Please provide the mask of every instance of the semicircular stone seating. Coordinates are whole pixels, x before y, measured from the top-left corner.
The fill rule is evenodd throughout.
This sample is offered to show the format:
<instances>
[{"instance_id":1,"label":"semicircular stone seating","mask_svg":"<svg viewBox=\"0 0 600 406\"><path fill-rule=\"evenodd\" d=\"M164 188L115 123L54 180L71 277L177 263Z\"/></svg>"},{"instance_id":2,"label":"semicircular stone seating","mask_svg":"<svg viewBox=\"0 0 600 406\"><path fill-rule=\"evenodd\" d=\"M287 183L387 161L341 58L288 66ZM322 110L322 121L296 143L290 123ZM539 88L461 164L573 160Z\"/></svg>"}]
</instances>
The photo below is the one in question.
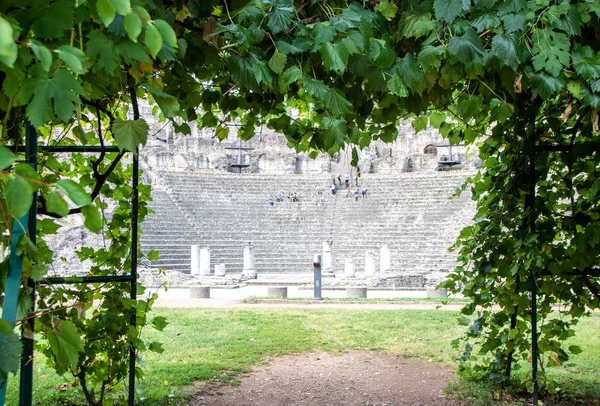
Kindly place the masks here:
<instances>
[{"instance_id":1,"label":"semicircular stone seating","mask_svg":"<svg viewBox=\"0 0 600 406\"><path fill-rule=\"evenodd\" d=\"M355 200L346 197L345 188L340 188L335 196L330 193L331 175L281 175L175 172L160 172L162 187L153 189L151 207L154 211L142 225L141 246L144 253L152 249L158 250L162 258L151 266L190 273L190 245L209 246L212 264L225 264L227 273L241 273L243 266L243 247L250 240L255 247L255 265L258 273L311 273L313 254L321 254L324 240L333 240L332 262L335 273L343 273L345 260L352 259L358 271L364 269L366 250L379 251L382 245L389 244L392 252L391 271L396 272L425 273L452 269L456 264L456 253L448 252L462 228L471 224L475 206L467 192L459 198L448 199L473 171L460 171L387 174L365 174L359 180L358 190L363 187L368 188L367 198ZM298 202L287 200L287 193L296 193ZM284 195L283 201L277 202L274 196L278 191ZM269 204L268 197L273 197L274 205Z\"/></svg>"}]
</instances>

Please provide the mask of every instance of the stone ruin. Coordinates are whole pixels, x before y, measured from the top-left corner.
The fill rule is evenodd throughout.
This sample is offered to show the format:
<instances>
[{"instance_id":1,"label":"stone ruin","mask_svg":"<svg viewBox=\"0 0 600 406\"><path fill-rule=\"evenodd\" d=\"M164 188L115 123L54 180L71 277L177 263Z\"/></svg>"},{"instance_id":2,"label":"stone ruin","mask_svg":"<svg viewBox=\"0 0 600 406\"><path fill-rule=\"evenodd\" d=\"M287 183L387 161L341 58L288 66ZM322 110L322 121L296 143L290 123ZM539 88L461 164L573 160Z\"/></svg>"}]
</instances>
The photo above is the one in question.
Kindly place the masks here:
<instances>
[{"instance_id":1,"label":"stone ruin","mask_svg":"<svg viewBox=\"0 0 600 406\"><path fill-rule=\"evenodd\" d=\"M181 136L174 133L172 126L157 122L149 118L152 136L140 154L144 182L153 184L153 212L142 226L141 245L143 254L152 249L160 251L161 259L154 262L142 259L142 280L153 286L166 280L173 285L187 286L191 284L228 285L251 283L259 275L294 274L306 275L312 272L312 257L317 253L323 256L323 287L361 285L395 289L406 288L422 288L438 283L456 264L456 254L448 251L462 228L470 224L474 211L474 205L467 193L458 198L448 199L480 165L475 151L470 153L462 146L449 147L438 133L429 129L416 134L407 120L400 126L397 141L391 144L376 141L359 152L358 171L350 166L350 151L342 151L333 157L323 153L314 159L288 148L285 136L261 129L253 139L240 145L234 124L228 140L219 142L211 131L194 129L191 136ZM80 224L76 223L50 245L58 251L54 274L85 274L87 265L78 262L73 252L72 241L99 243L101 239L86 232ZM351 178L350 188L361 198L346 198L346 186L338 184L337 177L348 173ZM287 199L288 192L298 195L297 203ZM448 160L461 163L452 167L439 163ZM365 199L357 193L364 188L368 191ZM336 195L331 194L332 179L336 184ZM275 201L278 191L283 195L283 201ZM272 206L267 203L269 198L275 200ZM166 269L166 276L158 270Z\"/></svg>"}]
</instances>

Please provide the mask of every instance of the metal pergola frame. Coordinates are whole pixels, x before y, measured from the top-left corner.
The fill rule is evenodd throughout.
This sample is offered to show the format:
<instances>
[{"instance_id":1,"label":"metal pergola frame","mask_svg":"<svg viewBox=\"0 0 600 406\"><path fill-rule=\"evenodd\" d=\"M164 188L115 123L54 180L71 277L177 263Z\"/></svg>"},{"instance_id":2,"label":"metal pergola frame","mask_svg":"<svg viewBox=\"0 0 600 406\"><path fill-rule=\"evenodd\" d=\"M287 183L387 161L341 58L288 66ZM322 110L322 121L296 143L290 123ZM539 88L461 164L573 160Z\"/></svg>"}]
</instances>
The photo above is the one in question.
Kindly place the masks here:
<instances>
[{"instance_id":1,"label":"metal pergola frame","mask_svg":"<svg viewBox=\"0 0 600 406\"><path fill-rule=\"evenodd\" d=\"M131 233L132 237L131 246L131 272L124 275L94 276L78 277L56 277L43 279L40 284L55 284L130 283L130 298L136 301L137 297L138 226L139 202L139 159L137 151L133 154L132 163L132 188ZM10 322L13 327L16 320L16 311L22 275L22 256L16 255L16 247L19 237L27 231L32 242L36 243L37 194L34 194L34 199L29 212L18 221L14 222L8 273L5 294L5 299L2 318ZM33 169L37 171L37 155L38 149L44 152L89 153L104 153L121 152L117 146L38 146L37 134L33 126L28 121L26 127L25 148L16 147L16 152L25 152L26 160ZM34 342L33 335L28 337L22 333L21 338L23 349L20 370L19 406L32 406ZM135 383L136 347L131 344L129 356L129 372L128 405L135 406ZM140 119L138 103L134 89L130 88L134 120ZM4 405L8 377L4 382L0 382L0 406ZM29 314L35 316L35 302L36 286L33 281L29 281L28 286L32 286L32 307ZM136 308L134 308L130 320L130 325L136 326ZM33 333L35 317L30 317L26 322Z\"/></svg>"}]
</instances>

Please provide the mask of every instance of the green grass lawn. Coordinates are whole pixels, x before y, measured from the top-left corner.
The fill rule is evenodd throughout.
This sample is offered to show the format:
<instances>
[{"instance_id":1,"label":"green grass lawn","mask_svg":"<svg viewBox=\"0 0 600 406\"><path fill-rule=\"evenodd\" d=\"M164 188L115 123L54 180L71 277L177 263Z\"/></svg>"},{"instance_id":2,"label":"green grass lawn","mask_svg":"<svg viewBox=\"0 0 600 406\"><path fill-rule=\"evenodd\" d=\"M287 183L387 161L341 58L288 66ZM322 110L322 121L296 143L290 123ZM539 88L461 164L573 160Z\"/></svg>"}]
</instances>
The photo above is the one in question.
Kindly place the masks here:
<instances>
[{"instance_id":1,"label":"green grass lawn","mask_svg":"<svg viewBox=\"0 0 600 406\"><path fill-rule=\"evenodd\" d=\"M464 328L456 324L456 312L448 311L341 309L156 309L153 314L165 316L170 323L162 334L149 328L144 332L148 339L161 341L165 350L163 354L143 354L146 378L137 385L138 397L145 399L138 404L156 405L173 404L184 397L186 391L196 380L212 380L231 381L238 374L249 370L272 356L316 350L322 350L334 352L357 349L378 350L431 360L451 366L455 353L449 342L463 333ZM580 392L600 399L600 342L597 335L600 330L600 314L580 322L577 336L570 340L584 349L583 353L574 357L569 365L552 368L550 372L567 392ZM55 376L40 356L35 363L34 402L41 405L73 404L83 396L69 385L66 391L57 389L62 383L70 383L72 378ZM8 405L17 405L17 378L10 381ZM487 387L479 385L473 388L470 394ZM460 395L469 398L469 392Z\"/></svg>"}]
</instances>

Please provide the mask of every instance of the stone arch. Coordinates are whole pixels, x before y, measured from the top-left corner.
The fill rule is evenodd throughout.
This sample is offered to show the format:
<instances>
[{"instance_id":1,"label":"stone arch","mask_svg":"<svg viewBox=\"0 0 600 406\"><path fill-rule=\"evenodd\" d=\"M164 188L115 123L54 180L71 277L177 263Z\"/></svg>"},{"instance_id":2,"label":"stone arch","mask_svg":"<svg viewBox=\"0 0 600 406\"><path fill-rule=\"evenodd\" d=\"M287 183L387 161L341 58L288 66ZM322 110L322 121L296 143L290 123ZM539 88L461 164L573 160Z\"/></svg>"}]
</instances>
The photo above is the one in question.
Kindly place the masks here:
<instances>
[{"instance_id":1,"label":"stone arch","mask_svg":"<svg viewBox=\"0 0 600 406\"><path fill-rule=\"evenodd\" d=\"M432 144L427 144L429 145L425 146L424 151L425 154L432 154L437 155L437 148Z\"/></svg>"}]
</instances>

